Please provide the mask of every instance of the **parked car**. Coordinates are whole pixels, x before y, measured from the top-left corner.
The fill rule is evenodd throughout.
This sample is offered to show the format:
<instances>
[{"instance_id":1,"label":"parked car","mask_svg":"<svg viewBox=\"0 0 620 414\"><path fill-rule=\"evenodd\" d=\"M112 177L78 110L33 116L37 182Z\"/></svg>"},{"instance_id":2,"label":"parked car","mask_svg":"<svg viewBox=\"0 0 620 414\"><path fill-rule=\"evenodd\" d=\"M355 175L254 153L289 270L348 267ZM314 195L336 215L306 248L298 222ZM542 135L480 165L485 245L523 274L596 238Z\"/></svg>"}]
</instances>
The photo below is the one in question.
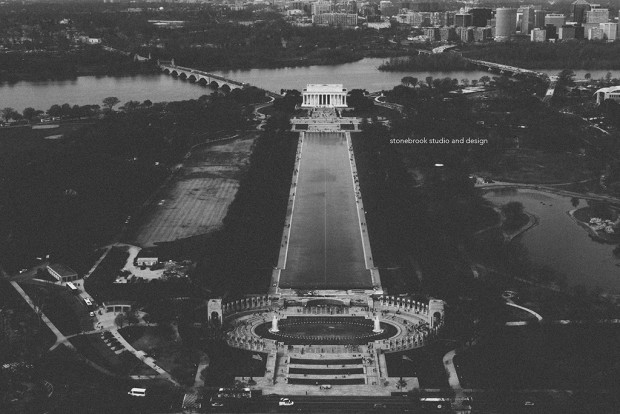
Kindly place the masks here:
<instances>
[{"instance_id":1,"label":"parked car","mask_svg":"<svg viewBox=\"0 0 620 414\"><path fill-rule=\"evenodd\" d=\"M294 402L291 400L287 398L281 398L279 401L279 406L290 406L294 405Z\"/></svg>"}]
</instances>

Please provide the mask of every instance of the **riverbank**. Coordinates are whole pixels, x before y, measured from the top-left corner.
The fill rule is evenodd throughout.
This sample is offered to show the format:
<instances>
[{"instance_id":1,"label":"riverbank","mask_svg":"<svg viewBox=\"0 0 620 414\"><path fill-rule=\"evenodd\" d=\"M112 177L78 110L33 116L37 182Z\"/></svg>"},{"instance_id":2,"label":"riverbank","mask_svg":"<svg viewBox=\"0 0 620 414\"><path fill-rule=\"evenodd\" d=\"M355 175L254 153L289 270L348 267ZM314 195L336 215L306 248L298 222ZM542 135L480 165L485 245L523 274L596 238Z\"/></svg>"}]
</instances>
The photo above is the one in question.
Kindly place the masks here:
<instances>
[{"instance_id":1,"label":"riverbank","mask_svg":"<svg viewBox=\"0 0 620 414\"><path fill-rule=\"evenodd\" d=\"M72 80L80 76L129 76L141 74L150 74L159 72L158 68L151 62L141 62L135 61L129 56L109 52L97 47L85 47L80 49L63 52L41 52L33 53L7 52L0 54L0 85L3 83L12 84L22 81Z\"/></svg>"},{"instance_id":2,"label":"riverbank","mask_svg":"<svg viewBox=\"0 0 620 414\"><path fill-rule=\"evenodd\" d=\"M582 41L553 43L523 42L516 41L508 43L489 43L482 45L466 44L462 50L462 57L484 60L529 69L555 69L559 71L566 68L575 69L602 70L615 70L620 69L620 44Z\"/></svg>"},{"instance_id":3,"label":"riverbank","mask_svg":"<svg viewBox=\"0 0 620 414\"><path fill-rule=\"evenodd\" d=\"M451 71L455 70L470 71L475 71L480 69L468 62L459 55L450 53L444 53L442 54L420 54L411 56L392 58L378 67L380 71L406 72L409 71Z\"/></svg>"},{"instance_id":4,"label":"riverbank","mask_svg":"<svg viewBox=\"0 0 620 414\"><path fill-rule=\"evenodd\" d=\"M583 221L582 214L580 214L580 210L585 210L583 209L577 209L568 211L567 214L581 227L585 229L593 240L603 243L610 244L614 245L620 242L620 238L617 233L607 233L605 230L607 226L605 226L600 230L598 230L599 224L593 225L588 222L590 221Z\"/></svg>"}]
</instances>

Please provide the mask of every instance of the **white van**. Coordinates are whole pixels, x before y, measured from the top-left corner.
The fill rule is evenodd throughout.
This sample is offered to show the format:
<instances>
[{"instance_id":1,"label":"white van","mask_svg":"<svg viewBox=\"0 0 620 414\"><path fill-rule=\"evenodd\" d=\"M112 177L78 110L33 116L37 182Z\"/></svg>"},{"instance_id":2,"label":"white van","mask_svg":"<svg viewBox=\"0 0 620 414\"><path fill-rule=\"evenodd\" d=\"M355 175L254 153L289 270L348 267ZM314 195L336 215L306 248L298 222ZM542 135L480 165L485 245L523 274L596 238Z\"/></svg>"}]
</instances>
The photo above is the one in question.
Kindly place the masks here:
<instances>
[{"instance_id":1,"label":"white van","mask_svg":"<svg viewBox=\"0 0 620 414\"><path fill-rule=\"evenodd\" d=\"M139 397L145 397L146 393L146 389L144 388L132 388L128 393L128 395Z\"/></svg>"}]
</instances>

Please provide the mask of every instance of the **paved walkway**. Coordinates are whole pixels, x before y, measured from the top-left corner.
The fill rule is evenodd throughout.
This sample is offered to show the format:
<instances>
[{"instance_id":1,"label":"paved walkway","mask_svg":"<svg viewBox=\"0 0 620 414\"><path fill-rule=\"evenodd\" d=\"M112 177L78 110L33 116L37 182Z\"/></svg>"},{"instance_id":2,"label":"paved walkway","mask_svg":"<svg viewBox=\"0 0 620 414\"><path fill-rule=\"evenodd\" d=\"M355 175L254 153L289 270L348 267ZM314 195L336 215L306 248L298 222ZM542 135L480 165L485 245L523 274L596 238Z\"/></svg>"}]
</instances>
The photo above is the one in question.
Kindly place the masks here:
<instances>
[{"instance_id":1,"label":"paved walkway","mask_svg":"<svg viewBox=\"0 0 620 414\"><path fill-rule=\"evenodd\" d=\"M208 355L203 353L201 356L200 362L197 368L194 385L193 388L195 391L204 386L204 380L202 376L202 371L209 367L210 361Z\"/></svg>"},{"instance_id":2,"label":"paved walkway","mask_svg":"<svg viewBox=\"0 0 620 414\"><path fill-rule=\"evenodd\" d=\"M444 355L443 359L444 367L448 376L448 383L453 390L455 395L452 407L455 410L461 413L469 411L469 404L463 404L468 402L468 397L465 391L462 387L453 361L454 356L458 353L456 349Z\"/></svg>"}]
</instances>

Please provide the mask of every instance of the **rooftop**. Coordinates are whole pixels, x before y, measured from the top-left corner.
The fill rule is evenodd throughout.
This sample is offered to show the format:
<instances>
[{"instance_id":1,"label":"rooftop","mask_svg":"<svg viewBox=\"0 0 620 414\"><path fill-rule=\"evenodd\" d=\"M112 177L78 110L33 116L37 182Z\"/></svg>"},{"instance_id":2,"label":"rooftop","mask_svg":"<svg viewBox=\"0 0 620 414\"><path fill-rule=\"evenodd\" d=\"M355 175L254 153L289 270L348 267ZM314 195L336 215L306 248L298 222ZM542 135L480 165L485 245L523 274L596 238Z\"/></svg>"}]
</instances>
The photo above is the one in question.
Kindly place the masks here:
<instances>
[{"instance_id":1,"label":"rooftop","mask_svg":"<svg viewBox=\"0 0 620 414\"><path fill-rule=\"evenodd\" d=\"M72 276L78 274L74 270L69 267L62 264L52 264L48 266L47 265L48 270L52 271L56 273L62 277L68 276Z\"/></svg>"},{"instance_id":2,"label":"rooftop","mask_svg":"<svg viewBox=\"0 0 620 414\"><path fill-rule=\"evenodd\" d=\"M308 84L305 90L306 92L325 93L341 92L345 91L342 84Z\"/></svg>"}]
</instances>

